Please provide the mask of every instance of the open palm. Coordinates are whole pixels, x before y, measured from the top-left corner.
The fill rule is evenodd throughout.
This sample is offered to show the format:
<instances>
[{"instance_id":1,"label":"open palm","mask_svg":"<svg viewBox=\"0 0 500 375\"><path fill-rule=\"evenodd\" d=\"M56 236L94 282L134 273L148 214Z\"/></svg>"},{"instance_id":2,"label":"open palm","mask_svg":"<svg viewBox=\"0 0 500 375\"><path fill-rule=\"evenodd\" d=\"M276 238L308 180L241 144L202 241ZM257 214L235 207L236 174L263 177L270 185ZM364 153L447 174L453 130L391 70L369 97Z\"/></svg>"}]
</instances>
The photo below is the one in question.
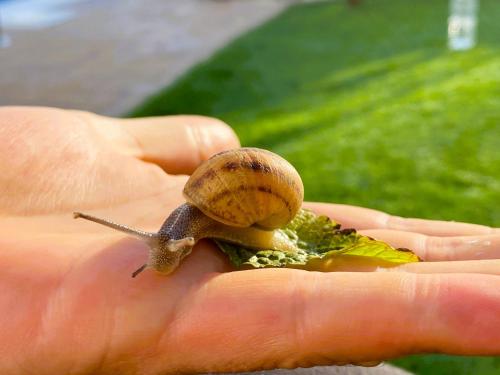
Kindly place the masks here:
<instances>
[{"instance_id":1,"label":"open palm","mask_svg":"<svg viewBox=\"0 0 500 375\"><path fill-rule=\"evenodd\" d=\"M133 280L130 275L147 258L147 247L142 242L91 223L72 220L71 212L79 209L145 230L156 231L171 210L183 202L181 193L187 174L213 153L239 145L231 129L217 120L193 116L124 120L111 119L83 112L41 108L0 108L0 338L0 373L50 374L75 372L93 374L100 373L147 374L244 370L340 363L369 363L408 353L432 351L465 354L500 354L500 261L500 234L494 229L475 225L402 219L367 209L340 205L309 204L313 209L398 246L413 247L424 259L438 262L408 265L386 272L352 272L322 273L285 269L271 269L230 272L232 268L208 240L200 243L174 274L165 277L148 270Z\"/></svg>"}]
</instances>

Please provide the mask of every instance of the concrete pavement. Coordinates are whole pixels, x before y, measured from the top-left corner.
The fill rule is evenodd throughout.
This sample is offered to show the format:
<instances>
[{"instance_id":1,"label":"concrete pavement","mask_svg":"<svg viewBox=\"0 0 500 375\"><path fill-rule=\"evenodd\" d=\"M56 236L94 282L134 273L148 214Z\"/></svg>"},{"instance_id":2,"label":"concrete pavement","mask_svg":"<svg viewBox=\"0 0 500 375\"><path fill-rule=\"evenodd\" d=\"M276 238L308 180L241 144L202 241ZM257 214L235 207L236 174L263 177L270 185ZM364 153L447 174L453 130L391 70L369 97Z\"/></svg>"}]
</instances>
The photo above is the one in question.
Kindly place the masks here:
<instances>
[{"instance_id":1,"label":"concrete pavement","mask_svg":"<svg viewBox=\"0 0 500 375\"><path fill-rule=\"evenodd\" d=\"M0 105L44 105L88 110L103 114L119 115L129 110L149 95L171 83L179 76L195 64L209 56L234 38L277 14L291 4L292 0L143 0L100 0L94 1L69 2L61 12L73 12L76 16L63 23L40 29L8 29L4 30L11 40L11 47L0 49ZM13 22L4 21L6 27Z\"/></svg>"}]
</instances>

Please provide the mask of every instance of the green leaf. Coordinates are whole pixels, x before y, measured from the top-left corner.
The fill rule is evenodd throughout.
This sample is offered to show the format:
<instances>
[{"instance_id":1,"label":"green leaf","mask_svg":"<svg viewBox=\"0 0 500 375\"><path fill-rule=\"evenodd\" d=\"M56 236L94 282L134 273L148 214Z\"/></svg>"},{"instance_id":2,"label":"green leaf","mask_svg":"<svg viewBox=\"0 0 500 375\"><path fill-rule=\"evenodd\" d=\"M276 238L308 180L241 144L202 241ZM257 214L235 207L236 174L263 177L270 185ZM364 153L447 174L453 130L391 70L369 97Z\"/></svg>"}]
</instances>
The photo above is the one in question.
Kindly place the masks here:
<instances>
[{"instance_id":1,"label":"green leaf","mask_svg":"<svg viewBox=\"0 0 500 375\"><path fill-rule=\"evenodd\" d=\"M220 249L226 254L234 265L239 268L288 267L321 270L333 270L341 265L372 266L392 266L404 263L418 262L419 258L414 253L407 249L396 249L385 243L359 234L353 229L340 229L340 225L325 216L318 216L308 210L300 210L294 219L285 227L278 230L289 239L296 249L294 252L290 252L267 249L255 250L219 240L215 240Z\"/></svg>"}]
</instances>

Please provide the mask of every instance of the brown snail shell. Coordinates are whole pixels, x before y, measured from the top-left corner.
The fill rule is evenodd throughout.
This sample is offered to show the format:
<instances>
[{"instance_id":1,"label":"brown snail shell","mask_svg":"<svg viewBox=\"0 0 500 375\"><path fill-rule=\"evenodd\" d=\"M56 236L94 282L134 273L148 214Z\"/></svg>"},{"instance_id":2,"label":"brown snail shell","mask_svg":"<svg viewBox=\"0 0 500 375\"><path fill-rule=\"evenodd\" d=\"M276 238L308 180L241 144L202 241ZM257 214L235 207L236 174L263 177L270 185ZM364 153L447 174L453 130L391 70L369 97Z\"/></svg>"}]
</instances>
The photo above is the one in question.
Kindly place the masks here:
<instances>
[{"instance_id":1,"label":"brown snail shell","mask_svg":"<svg viewBox=\"0 0 500 375\"><path fill-rule=\"evenodd\" d=\"M291 164L281 157L268 151L256 148L241 148L216 154L201 165L191 176L187 182L183 192L187 202L197 207L206 215L213 219L228 225L238 227L248 227L253 225L268 230L283 227L296 215L302 204L304 192L303 184L298 173Z\"/></svg>"}]
</instances>

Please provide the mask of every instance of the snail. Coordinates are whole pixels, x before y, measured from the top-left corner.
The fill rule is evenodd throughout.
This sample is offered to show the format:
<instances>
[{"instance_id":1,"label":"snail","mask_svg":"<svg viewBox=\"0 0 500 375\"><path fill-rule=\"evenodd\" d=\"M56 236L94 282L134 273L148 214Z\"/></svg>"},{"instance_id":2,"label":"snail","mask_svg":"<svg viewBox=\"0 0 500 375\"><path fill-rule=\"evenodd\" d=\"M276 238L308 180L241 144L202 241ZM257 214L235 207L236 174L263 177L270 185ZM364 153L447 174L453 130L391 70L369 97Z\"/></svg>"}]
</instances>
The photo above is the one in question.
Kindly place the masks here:
<instances>
[{"instance_id":1,"label":"snail","mask_svg":"<svg viewBox=\"0 0 500 375\"><path fill-rule=\"evenodd\" d=\"M300 176L293 166L283 158L269 151L256 148L241 148L217 153L198 167L186 182L183 192L186 202L173 211L165 221L157 233L146 232L75 211L74 217L92 221L143 239L150 247L148 262L132 273L133 278L147 268L151 268L163 274L170 274L190 252L197 241L203 238L213 238L254 249L269 249L293 252L297 249L284 234L275 230L284 226L294 218L302 205L304 190Z\"/></svg>"}]
</instances>

